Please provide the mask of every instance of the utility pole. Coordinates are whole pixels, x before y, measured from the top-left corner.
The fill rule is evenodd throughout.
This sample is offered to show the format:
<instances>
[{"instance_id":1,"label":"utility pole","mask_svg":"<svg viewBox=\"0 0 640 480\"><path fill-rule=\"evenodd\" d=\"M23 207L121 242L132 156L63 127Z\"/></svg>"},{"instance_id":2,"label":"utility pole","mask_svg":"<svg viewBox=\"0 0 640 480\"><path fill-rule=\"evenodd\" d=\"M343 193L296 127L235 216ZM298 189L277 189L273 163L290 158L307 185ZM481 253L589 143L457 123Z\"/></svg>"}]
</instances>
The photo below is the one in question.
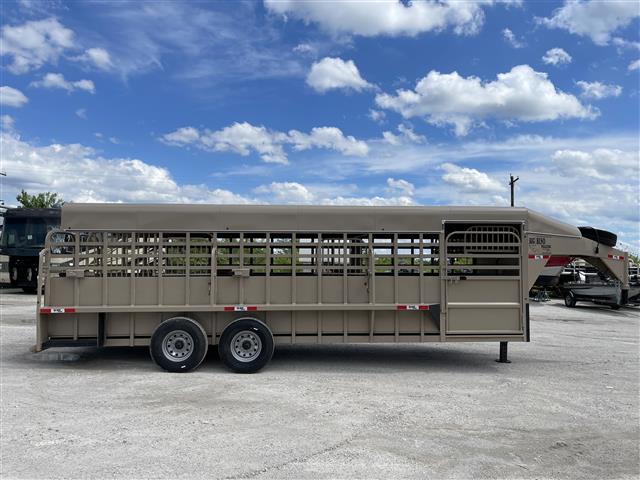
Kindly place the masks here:
<instances>
[{"instance_id":1,"label":"utility pole","mask_svg":"<svg viewBox=\"0 0 640 480\"><path fill-rule=\"evenodd\" d=\"M0 172L0 176L5 176L6 178L6 173L1 171ZM0 206L3 206L4 204L4 200L0 199Z\"/></svg>"},{"instance_id":2,"label":"utility pole","mask_svg":"<svg viewBox=\"0 0 640 480\"><path fill-rule=\"evenodd\" d=\"M514 176L510 174L510 179L509 186L510 184L511 202L511 206L513 207L515 202L514 201L515 183L519 180L519 176L514 178Z\"/></svg>"}]
</instances>

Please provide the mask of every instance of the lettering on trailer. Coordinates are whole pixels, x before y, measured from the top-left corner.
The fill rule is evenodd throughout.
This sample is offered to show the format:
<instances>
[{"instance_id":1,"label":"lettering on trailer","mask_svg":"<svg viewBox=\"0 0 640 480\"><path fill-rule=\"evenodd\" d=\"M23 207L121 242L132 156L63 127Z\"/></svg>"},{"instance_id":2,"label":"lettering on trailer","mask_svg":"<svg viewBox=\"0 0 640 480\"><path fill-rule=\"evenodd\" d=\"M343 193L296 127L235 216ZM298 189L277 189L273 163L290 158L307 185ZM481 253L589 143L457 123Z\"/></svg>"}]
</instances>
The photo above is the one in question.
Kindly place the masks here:
<instances>
[{"instance_id":1,"label":"lettering on trailer","mask_svg":"<svg viewBox=\"0 0 640 480\"><path fill-rule=\"evenodd\" d=\"M414 311L419 310L429 310L429 305L418 305L412 304L414 305L397 305L397 310L410 310Z\"/></svg>"},{"instance_id":2,"label":"lettering on trailer","mask_svg":"<svg viewBox=\"0 0 640 480\"><path fill-rule=\"evenodd\" d=\"M223 311L237 311L241 312L248 311L257 311L257 306L225 306Z\"/></svg>"},{"instance_id":3,"label":"lettering on trailer","mask_svg":"<svg viewBox=\"0 0 640 480\"><path fill-rule=\"evenodd\" d=\"M546 238L544 237L537 237L531 236L533 237L529 237L529 245L545 245L546 243Z\"/></svg>"},{"instance_id":4,"label":"lettering on trailer","mask_svg":"<svg viewBox=\"0 0 640 480\"><path fill-rule=\"evenodd\" d=\"M74 313L76 312L75 308L71 308L51 307L43 307L45 308L40 308L40 313L43 314L51 314L70 313Z\"/></svg>"},{"instance_id":5,"label":"lettering on trailer","mask_svg":"<svg viewBox=\"0 0 640 480\"><path fill-rule=\"evenodd\" d=\"M609 259L616 260L624 260L625 257L620 255L615 255L609 254L608 257Z\"/></svg>"}]
</instances>

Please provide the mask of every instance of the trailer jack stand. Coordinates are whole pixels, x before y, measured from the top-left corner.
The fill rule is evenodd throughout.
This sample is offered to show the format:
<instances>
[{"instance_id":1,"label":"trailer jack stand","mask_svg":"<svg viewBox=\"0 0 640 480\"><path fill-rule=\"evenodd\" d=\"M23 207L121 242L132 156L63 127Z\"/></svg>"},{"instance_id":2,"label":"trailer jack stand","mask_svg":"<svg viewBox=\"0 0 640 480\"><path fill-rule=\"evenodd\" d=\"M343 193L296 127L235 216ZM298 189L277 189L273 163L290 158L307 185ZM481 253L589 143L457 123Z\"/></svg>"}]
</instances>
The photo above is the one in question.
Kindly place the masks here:
<instances>
[{"instance_id":1,"label":"trailer jack stand","mask_svg":"<svg viewBox=\"0 0 640 480\"><path fill-rule=\"evenodd\" d=\"M495 362L504 363L511 363L511 362L508 358L508 342L500 342L499 360L498 358Z\"/></svg>"}]
</instances>

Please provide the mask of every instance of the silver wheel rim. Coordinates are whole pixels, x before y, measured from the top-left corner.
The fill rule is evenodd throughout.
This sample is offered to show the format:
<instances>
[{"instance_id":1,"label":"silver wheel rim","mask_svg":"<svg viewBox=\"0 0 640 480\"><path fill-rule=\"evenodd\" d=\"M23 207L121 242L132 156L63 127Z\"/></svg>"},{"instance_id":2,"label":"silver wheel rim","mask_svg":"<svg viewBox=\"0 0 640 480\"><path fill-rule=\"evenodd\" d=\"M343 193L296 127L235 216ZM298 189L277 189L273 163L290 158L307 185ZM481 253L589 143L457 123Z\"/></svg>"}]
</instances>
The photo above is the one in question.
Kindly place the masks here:
<instances>
[{"instance_id":1,"label":"silver wheel rim","mask_svg":"<svg viewBox=\"0 0 640 480\"><path fill-rule=\"evenodd\" d=\"M194 342L192 337L188 332L181 330L176 330L167 334L162 341L162 348L165 358L175 362L181 362L189 358L193 352L194 346Z\"/></svg>"},{"instance_id":2,"label":"silver wheel rim","mask_svg":"<svg viewBox=\"0 0 640 480\"><path fill-rule=\"evenodd\" d=\"M256 359L260 354L262 350L262 342L259 336L254 331L246 330L237 333L232 339L231 344L231 353L235 359L241 362L250 362Z\"/></svg>"}]
</instances>

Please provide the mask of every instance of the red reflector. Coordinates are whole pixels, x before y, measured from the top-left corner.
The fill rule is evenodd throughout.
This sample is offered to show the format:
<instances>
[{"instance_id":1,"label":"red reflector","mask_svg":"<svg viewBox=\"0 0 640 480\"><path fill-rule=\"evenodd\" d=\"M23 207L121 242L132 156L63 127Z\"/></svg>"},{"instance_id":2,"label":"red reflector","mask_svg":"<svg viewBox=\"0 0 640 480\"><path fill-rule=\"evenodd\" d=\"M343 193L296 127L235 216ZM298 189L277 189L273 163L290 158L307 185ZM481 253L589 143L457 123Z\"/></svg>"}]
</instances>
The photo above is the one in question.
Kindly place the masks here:
<instances>
[{"instance_id":1,"label":"red reflector","mask_svg":"<svg viewBox=\"0 0 640 480\"><path fill-rule=\"evenodd\" d=\"M407 306L405 305L397 305L397 310L407 310Z\"/></svg>"},{"instance_id":2,"label":"red reflector","mask_svg":"<svg viewBox=\"0 0 640 480\"><path fill-rule=\"evenodd\" d=\"M427 305L420 305L419 308L421 310L429 310L429 306Z\"/></svg>"},{"instance_id":3,"label":"red reflector","mask_svg":"<svg viewBox=\"0 0 640 480\"><path fill-rule=\"evenodd\" d=\"M75 313L76 311L76 309L74 308L65 308L64 311L64 313Z\"/></svg>"},{"instance_id":4,"label":"red reflector","mask_svg":"<svg viewBox=\"0 0 640 480\"><path fill-rule=\"evenodd\" d=\"M255 306L250 306L246 308L248 309L246 310L251 311L257 311L257 307Z\"/></svg>"},{"instance_id":5,"label":"red reflector","mask_svg":"<svg viewBox=\"0 0 640 480\"><path fill-rule=\"evenodd\" d=\"M224 309L224 311L234 311L234 307L229 307L225 306Z\"/></svg>"},{"instance_id":6,"label":"red reflector","mask_svg":"<svg viewBox=\"0 0 640 480\"><path fill-rule=\"evenodd\" d=\"M51 312L51 308L41 308L40 311L41 314L50 314Z\"/></svg>"}]
</instances>

